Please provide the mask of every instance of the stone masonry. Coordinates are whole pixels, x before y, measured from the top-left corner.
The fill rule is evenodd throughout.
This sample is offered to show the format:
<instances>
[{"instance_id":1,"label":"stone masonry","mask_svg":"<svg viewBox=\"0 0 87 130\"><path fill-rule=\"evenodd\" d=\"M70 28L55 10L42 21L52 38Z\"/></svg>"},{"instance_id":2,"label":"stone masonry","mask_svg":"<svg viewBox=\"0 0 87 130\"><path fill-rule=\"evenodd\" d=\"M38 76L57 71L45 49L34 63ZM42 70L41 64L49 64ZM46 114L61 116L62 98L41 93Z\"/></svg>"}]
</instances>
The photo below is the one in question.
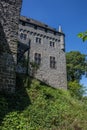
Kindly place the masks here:
<instances>
[{"instance_id":1,"label":"stone masonry","mask_svg":"<svg viewBox=\"0 0 87 130\"><path fill-rule=\"evenodd\" d=\"M34 61L39 64L40 64L40 66L35 76L38 79L46 83L51 86L56 88L60 88L67 89L67 83L66 66L65 49L65 36L63 32L62 31L61 27L59 27L59 30L56 30L43 23L37 21L30 18L27 18L22 16L21 15L20 20L18 35L18 40L22 43L26 44L27 46L30 42L30 53L29 58L30 62Z\"/></svg>"},{"instance_id":2,"label":"stone masonry","mask_svg":"<svg viewBox=\"0 0 87 130\"><path fill-rule=\"evenodd\" d=\"M11 93L15 92L16 78L16 73L15 68L17 60L17 36L18 28L19 18L21 6L22 0L0 0L0 91L4 90L8 92L13 92Z\"/></svg>"}]
</instances>

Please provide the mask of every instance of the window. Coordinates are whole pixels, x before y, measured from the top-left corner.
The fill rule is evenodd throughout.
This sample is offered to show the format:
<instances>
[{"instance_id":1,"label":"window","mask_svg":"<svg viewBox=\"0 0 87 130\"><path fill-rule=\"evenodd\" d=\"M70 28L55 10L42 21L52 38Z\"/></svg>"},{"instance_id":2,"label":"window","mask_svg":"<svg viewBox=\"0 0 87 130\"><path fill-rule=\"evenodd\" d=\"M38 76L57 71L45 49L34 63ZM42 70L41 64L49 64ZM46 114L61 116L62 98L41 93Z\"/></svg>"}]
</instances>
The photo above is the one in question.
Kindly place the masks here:
<instances>
[{"instance_id":1,"label":"window","mask_svg":"<svg viewBox=\"0 0 87 130\"><path fill-rule=\"evenodd\" d=\"M37 29L42 31L46 31L45 30L43 27L39 27L38 25Z\"/></svg>"},{"instance_id":2,"label":"window","mask_svg":"<svg viewBox=\"0 0 87 130\"><path fill-rule=\"evenodd\" d=\"M37 37L36 38L36 43L42 44L41 43L41 38Z\"/></svg>"},{"instance_id":3,"label":"window","mask_svg":"<svg viewBox=\"0 0 87 130\"><path fill-rule=\"evenodd\" d=\"M22 22L22 25L25 26L25 22Z\"/></svg>"},{"instance_id":4,"label":"window","mask_svg":"<svg viewBox=\"0 0 87 130\"><path fill-rule=\"evenodd\" d=\"M26 40L27 36L28 35L24 34L24 40Z\"/></svg>"},{"instance_id":5,"label":"window","mask_svg":"<svg viewBox=\"0 0 87 130\"><path fill-rule=\"evenodd\" d=\"M50 68L54 68L55 69L56 68L56 64L55 57L50 56Z\"/></svg>"},{"instance_id":6,"label":"window","mask_svg":"<svg viewBox=\"0 0 87 130\"><path fill-rule=\"evenodd\" d=\"M46 34L48 30L46 28L45 30Z\"/></svg>"},{"instance_id":7,"label":"window","mask_svg":"<svg viewBox=\"0 0 87 130\"><path fill-rule=\"evenodd\" d=\"M22 30L24 29L20 29L20 33Z\"/></svg>"},{"instance_id":8,"label":"window","mask_svg":"<svg viewBox=\"0 0 87 130\"><path fill-rule=\"evenodd\" d=\"M20 36L21 39L23 39L23 33L21 33Z\"/></svg>"},{"instance_id":9,"label":"window","mask_svg":"<svg viewBox=\"0 0 87 130\"><path fill-rule=\"evenodd\" d=\"M26 34L21 33L20 36L21 39L26 40L27 36Z\"/></svg>"},{"instance_id":10,"label":"window","mask_svg":"<svg viewBox=\"0 0 87 130\"><path fill-rule=\"evenodd\" d=\"M56 32L54 32L54 35L56 35Z\"/></svg>"},{"instance_id":11,"label":"window","mask_svg":"<svg viewBox=\"0 0 87 130\"><path fill-rule=\"evenodd\" d=\"M41 64L41 54L37 53L35 53L34 58L35 63L39 65Z\"/></svg>"},{"instance_id":12,"label":"window","mask_svg":"<svg viewBox=\"0 0 87 130\"><path fill-rule=\"evenodd\" d=\"M58 42L60 42L60 39L58 39Z\"/></svg>"},{"instance_id":13,"label":"window","mask_svg":"<svg viewBox=\"0 0 87 130\"><path fill-rule=\"evenodd\" d=\"M55 42L50 41L50 47L55 47Z\"/></svg>"},{"instance_id":14,"label":"window","mask_svg":"<svg viewBox=\"0 0 87 130\"><path fill-rule=\"evenodd\" d=\"M37 26L34 26L34 29L37 29Z\"/></svg>"}]
</instances>

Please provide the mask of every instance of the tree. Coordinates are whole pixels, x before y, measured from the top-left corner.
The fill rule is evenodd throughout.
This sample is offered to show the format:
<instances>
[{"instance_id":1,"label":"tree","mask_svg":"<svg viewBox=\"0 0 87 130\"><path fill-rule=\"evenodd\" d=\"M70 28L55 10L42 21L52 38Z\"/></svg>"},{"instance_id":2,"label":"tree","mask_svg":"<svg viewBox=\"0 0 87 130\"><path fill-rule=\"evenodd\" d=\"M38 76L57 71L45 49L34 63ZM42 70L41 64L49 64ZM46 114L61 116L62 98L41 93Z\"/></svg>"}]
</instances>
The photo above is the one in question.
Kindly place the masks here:
<instances>
[{"instance_id":1,"label":"tree","mask_svg":"<svg viewBox=\"0 0 87 130\"><path fill-rule=\"evenodd\" d=\"M83 41L83 42L87 40L87 30L86 32L82 32L78 34L78 37L82 39Z\"/></svg>"},{"instance_id":2,"label":"tree","mask_svg":"<svg viewBox=\"0 0 87 130\"><path fill-rule=\"evenodd\" d=\"M80 100L81 98L82 97L84 92L84 89L83 85L80 84L80 81L83 75L85 75L85 73L87 69L87 64L85 59L85 55L84 55L77 51L70 51L72 52L68 52L66 55L67 70L67 74L68 86L68 90L70 91L71 95L79 98Z\"/></svg>"},{"instance_id":3,"label":"tree","mask_svg":"<svg viewBox=\"0 0 87 130\"><path fill-rule=\"evenodd\" d=\"M83 96L84 90L83 84L82 86L80 83L80 81L83 75L85 75L87 65L86 64L85 55L84 55L77 51L70 51L72 52L68 52L66 55L66 58L67 72L68 88L69 92L70 90L71 95L76 97L81 98Z\"/></svg>"},{"instance_id":4,"label":"tree","mask_svg":"<svg viewBox=\"0 0 87 130\"><path fill-rule=\"evenodd\" d=\"M87 64L85 59L85 55L80 53L81 52L75 51L70 51L72 52L68 52L66 55L66 59L67 69L67 77L68 81L72 81L77 80L79 82L83 75L85 75L85 73L87 69Z\"/></svg>"},{"instance_id":5,"label":"tree","mask_svg":"<svg viewBox=\"0 0 87 130\"><path fill-rule=\"evenodd\" d=\"M73 81L69 81L68 84L68 90L70 91L71 95L80 99L81 99L81 98L83 95L85 90L84 89L83 85L79 84L79 82L75 80Z\"/></svg>"}]
</instances>

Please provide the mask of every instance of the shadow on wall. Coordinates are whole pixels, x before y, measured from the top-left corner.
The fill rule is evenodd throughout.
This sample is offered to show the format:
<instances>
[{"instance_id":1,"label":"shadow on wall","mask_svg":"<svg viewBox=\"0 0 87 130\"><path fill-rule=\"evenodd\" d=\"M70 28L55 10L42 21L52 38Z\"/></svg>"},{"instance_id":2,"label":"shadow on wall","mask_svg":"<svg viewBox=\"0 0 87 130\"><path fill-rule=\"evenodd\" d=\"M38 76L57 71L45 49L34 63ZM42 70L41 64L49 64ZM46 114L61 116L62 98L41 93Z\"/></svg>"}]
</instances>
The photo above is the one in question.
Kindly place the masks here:
<instances>
[{"instance_id":1,"label":"shadow on wall","mask_svg":"<svg viewBox=\"0 0 87 130\"><path fill-rule=\"evenodd\" d=\"M15 75L16 77L15 72L15 62L11 51L8 43L6 35L5 35L3 27L1 23L0 24L0 91L14 92L15 88Z\"/></svg>"},{"instance_id":2,"label":"shadow on wall","mask_svg":"<svg viewBox=\"0 0 87 130\"><path fill-rule=\"evenodd\" d=\"M14 63L15 65L14 58L10 49L10 47L7 40L6 36L4 32L2 24L0 22L0 124L1 124L5 116L6 115L10 112L18 111L20 112L26 108L31 103L28 94L27 96L26 88L24 86L23 81L20 77L20 80L18 74L17 76L17 80L16 93L13 94L9 93L8 95L8 92L14 91L14 87L15 87L14 85L15 79L14 77L15 75L16 77L14 69L15 69Z\"/></svg>"},{"instance_id":3,"label":"shadow on wall","mask_svg":"<svg viewBox=\"0 0 87 130\"><path fill-rule=\"evenodd\" d=\"M0 58L3 54L3 52L10 52L9 46L8 46L5 34L3 28L2 24L0 22ZM1 64L1 59L0 62Z\"/></svg>"}]
</instances>

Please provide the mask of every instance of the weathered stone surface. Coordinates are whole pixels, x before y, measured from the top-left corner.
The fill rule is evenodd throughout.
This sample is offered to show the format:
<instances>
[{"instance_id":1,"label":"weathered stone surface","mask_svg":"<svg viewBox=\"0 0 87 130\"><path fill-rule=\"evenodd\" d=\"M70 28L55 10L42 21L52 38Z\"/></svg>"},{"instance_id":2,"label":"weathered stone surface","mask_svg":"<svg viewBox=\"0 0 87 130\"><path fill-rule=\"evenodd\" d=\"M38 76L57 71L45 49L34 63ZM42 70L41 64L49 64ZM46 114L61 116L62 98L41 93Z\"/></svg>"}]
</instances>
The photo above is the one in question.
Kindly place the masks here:
<instances>
[{"instance_id":1,"label":"weathered stone surface","mask_svg":"<svg viewBox=\"0 0 87 130\"><path fill-rule=\"evenodd\" d=\"M0 91L4 90L9 92L13 92L15 91L16 77L15 69L17 58L16 59L17 55L17 35L19 19L20 11L22 0L0 0Z\"/></svg>"}]
</instances>

